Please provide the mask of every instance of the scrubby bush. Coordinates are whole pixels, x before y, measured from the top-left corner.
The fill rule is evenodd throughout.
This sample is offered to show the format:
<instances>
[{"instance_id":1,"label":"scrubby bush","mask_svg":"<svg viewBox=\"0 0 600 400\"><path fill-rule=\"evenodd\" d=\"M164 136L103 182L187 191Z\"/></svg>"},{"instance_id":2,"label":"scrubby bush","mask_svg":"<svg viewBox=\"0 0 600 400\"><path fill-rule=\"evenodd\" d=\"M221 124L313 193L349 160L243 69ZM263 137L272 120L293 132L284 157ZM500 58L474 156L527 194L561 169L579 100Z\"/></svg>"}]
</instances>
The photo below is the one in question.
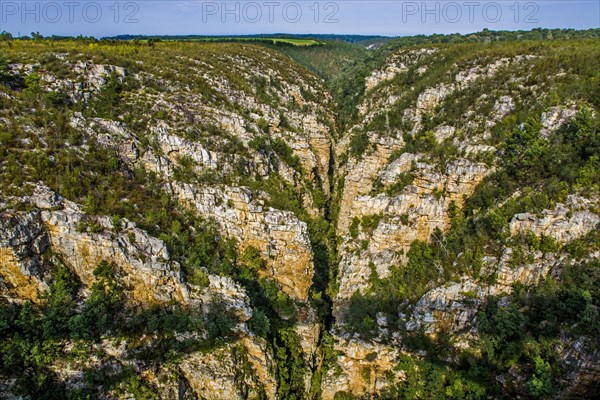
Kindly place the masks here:
<instances>
[{"instance_id":1,"label":"scrubby bush","mask_svg":"<svg viewBox=\"0 0 600 400\"><path fill-rule=\"evenodd\" d=\"M368 136L366 132L359 131L354 133L353 133L350 139L349 146L349 151L350 155L356 158L360 158L367 151L369 144L369 140Z\"/></svg>"}]
</instances>

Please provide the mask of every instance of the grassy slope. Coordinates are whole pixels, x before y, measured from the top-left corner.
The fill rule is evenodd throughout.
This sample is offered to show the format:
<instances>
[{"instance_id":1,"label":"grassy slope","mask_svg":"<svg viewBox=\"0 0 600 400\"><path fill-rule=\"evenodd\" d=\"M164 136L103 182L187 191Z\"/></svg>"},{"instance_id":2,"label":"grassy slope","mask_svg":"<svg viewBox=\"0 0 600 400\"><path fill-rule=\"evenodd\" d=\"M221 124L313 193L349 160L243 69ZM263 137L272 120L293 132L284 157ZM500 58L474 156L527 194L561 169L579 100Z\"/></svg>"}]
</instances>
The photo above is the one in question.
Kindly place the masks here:
<instances>
[{"instance_id":1,"label":"grassy slope","mask_svg":"<svg viewBox=\"0 0 600 400\"><path fill-rule=\"evenodd\" d=\"M337 78L347 66L355 63L367 56L368 51L360 46L338 41L327 41L320 46L316 46L307 48L291 47L283 47L279 50L291 57L296 61L329 82Z\"/></svg>"}]
</instances>

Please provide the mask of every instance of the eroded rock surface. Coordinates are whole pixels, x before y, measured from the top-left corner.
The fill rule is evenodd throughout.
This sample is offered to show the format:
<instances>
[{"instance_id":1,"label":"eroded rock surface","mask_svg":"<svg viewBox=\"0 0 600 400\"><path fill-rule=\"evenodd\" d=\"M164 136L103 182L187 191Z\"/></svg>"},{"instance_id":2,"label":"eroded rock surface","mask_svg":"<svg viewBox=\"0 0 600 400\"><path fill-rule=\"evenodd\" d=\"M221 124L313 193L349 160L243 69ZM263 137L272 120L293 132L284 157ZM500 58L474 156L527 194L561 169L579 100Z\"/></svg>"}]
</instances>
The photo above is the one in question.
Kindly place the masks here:
<instances>
[{"instance_id":1,"label":"eroded rock surface","mask_svg":"<svg viewBox=\"0 0 600 400\"><path fill-rule=\"evenodd\" d=\"M278 282L285 293L300 301L306 301L313 277L313 258L306 223L299 221L293 213L273 209L265 204L265 195L257 195L248 189L243 187L207 188L198 188L191 185L174 186L175 193L182 199L187 201L201 214L211 217L221 225L227 236L237 239L242 247L253 246L261 251L268 263L267 274Z\"/></svg>"}]
</instances>

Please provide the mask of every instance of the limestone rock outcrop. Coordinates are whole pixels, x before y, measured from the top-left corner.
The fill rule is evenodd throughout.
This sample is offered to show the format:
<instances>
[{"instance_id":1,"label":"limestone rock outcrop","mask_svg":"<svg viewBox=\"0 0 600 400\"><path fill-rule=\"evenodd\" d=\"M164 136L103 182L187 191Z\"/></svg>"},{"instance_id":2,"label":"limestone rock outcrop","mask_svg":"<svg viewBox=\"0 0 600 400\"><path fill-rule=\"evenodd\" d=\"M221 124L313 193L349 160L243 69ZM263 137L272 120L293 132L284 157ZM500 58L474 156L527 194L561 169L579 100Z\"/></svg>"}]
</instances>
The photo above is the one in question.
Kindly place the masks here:
<instances>
[{"instance_id":1,"label":"limestone rock outcrop","mask_svg":"<svg viewBox=\"0 0 600 400\"><path fill-rule=\"evenodd\" d=\"M38 299L38 293L47 288L46 281L47 273L44 269L41 260L42 255L50 245L50 241L38 209L31 212L22 212L4 211L0 213L0 286L7 292L7 297L17 299L26 299L34 301Z\"/></svg>"},{"instance_id":2,"label":"limestone rock outcrop","mask_svg":"<svg viewBox=\"0 0 600 400\"><path fill-rule=\"evenodd\" d=\"M541 217L528 213L521 213L514 216L510 223L510 230L512 235L533 233L538 236L545 236L550 237L558 242L565 244L585 235L591 231L600 229L600 216L596 213L590 211L590 207L594 207L597 202L583 198L578 196L570 195L567 200L566 204L557 204L555 208L551 210L543 210Z\"/></svg>"},{"instance_id":3,"label":"limestone rock outcrop","mask_svg":"<svg viewBox=\"0 0 600 400\"><path fill-rule=\"evenodd\" d=\"M276 210L267 206L264 195L256 195L245 187L224 187L223 189L212 187L199 188L186 184L175 186L174 190L178 197L189 202L199 213L211 217L220 224L227 236L237 239L242 247L253 246L261 251L268 263L266 274L276 280L285 293L298 300L306 301L313 277L312 253L306 223L299 221L293 213Z\"/></svg>"},{"instance_id":4,"label":"limestone rock outcrop","mask_svg":"<svg viewBox=\"0 0 600 400\"><path fill-rule=\"evenodd\" d=\"M174 300L184 302L189 298L188 290L182 279L179 264L170 260L165 243L141 230L128 220L120 220L120 227L115 226L109 217L98 217L87 215L80 206L64 199L42 186L37 186L29 201L41 210L40 216L47 232L53 252L70 268L74 271L84 284L89 285L94 279L93 270L102 261L116 263L122 283L131 291L131 296L135 301L150 302Z\"/></svg>"}]
</instances>

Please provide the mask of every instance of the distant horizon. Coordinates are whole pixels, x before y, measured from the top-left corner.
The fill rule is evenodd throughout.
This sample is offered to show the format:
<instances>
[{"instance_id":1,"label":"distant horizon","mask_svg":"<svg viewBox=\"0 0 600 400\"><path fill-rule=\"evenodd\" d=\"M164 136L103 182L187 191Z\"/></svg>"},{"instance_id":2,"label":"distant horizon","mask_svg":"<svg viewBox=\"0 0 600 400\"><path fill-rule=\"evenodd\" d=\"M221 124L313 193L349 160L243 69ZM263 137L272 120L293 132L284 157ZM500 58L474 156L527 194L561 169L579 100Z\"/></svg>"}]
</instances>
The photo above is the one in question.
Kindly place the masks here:
<instances>
[{"instance_id":1,"label":"distant horizon","mask_svg":"<svg viewBox=\"0 0 600 400\"><path fill-rule=\"evenodd\" d=\"M441 33L422 33L410 34L386 35L351 33L321 33L309 32L301 33L279 32L266 32L242 34L209 34L195 33L175 34L125 33L109 36L102 36L102 37L83 35L44 35L39 32L33 32L19 36L13 35L14 38L30 38L32 33L38 33L44 37L77 38L81 36L98 40L125 37L146 37L150 38L155 37L205 37L209 38L214 37L230 38L243 37L263 37L268 38L282 36L287 36L296 37L300 36L331 37L356 37L375 38L390 39L419 36L433 36L437 35L442 36L458 35L465 36L481 33L485 31L494 32L532 32L536 30L549 31L558 30L587 31L600 30L600 27L596 28L584 28L580 29L574 28L548 28L536 27L528 30L520 29L497 29L499 30L485 28L481 30L463 33L459 32Z\"/></svg>"},{"instance_id":2,"label":"distant horizon","mask_svg":"<svg viewBox=\"0 0 600 400\"><path fill-rule=\"evenodd\" d=\"M412 34L384 35L360 33L326 33L306 32L302 33L280 32L262 32L243 34L206 34L198 33L176 34L133 34L127 33L110 36L105 37L109 37L130 36L165 37L192 36L209 37L223 37L234 36L238 37L253 36L308 36L312 35L319 36L344 36L367 37L394 38L406 37L424 35L426 36L441 35L445 36L458 34L464 36L479 33L484 31L497 32L505 31L514 32L518 31L529 32L536 30L572 30L577 31L596 30L600 30L600 27L592 28L570 28L534 27L530 29L517 29L511 30L497 29L491 29L485 28L480 30L467 32L463 33L459 32L439 33L420 33Z\"/></svg>"}]
</instances>

